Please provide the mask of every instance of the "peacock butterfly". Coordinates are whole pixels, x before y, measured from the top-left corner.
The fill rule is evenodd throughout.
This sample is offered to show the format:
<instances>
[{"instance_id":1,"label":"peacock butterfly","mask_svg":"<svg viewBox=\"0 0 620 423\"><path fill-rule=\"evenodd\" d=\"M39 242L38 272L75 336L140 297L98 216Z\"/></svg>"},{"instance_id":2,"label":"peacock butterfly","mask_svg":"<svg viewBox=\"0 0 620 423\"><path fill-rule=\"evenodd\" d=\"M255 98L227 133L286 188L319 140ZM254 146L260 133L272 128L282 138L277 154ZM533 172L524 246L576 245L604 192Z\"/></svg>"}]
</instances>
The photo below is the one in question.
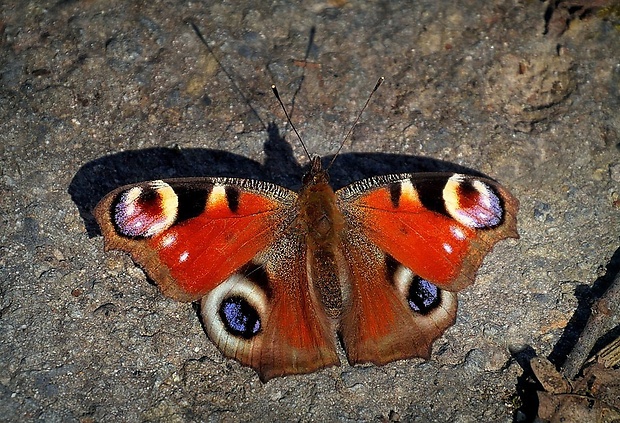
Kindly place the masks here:
<instances>
[{"instance_id":1,"label":"peacock butterfly","mask_svg":"<svg viewBox=\"0 0 620 423\"><path fill-rule=\"evenodd\" d=\"M330 188L328 174L319 157L314 157L299 193L271 183L255 180L219 177L187 178L145 182L118 188L103 198L93 212L104 237L106 249L126 250L168 297L182 301L201 301L201 313L207 334L223 354L255 369L264 382L278 376L307 373L339 363L336 341L338 335L350 364L371 362L380 365L400 359L416 357L429 358L432 344L456 320L457 292L471 284L484 257L499 240L518 237L516 222L519 201L497 182L485 178L453 173L393 174L361 180L336 191Z\"/></svg>"}]
</instances>

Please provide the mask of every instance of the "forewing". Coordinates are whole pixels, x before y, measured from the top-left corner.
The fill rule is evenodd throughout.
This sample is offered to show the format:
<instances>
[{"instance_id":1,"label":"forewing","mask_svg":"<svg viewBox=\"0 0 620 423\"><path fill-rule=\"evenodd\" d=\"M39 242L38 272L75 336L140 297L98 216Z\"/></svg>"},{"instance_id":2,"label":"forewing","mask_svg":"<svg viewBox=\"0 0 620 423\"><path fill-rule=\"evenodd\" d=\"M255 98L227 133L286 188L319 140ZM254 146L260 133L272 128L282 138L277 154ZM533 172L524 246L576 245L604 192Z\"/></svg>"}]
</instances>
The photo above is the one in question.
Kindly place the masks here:
<instances>
[{"instance_id":1,"label":"forewing","mask_svg":"<svg viewBox=\"0 0 620 423\"><path fill-rule=\"evenodd\" d=\"M110 193L96 206L94 213L105 240L106 250L115 249L127 251L157 284L165 295L181 301L191 301L199 299L269 246L294 219L296 194L276 185L250 180L226 178L186 178L163 181L153 181L122 187Z\"/></svg>"},{"instance_id":2,"label":"forewing","mask_svg":"<svg viewBox=\"0 0 620 423\"><path fill-rule=\"evenodd\" d=\"M508 237L517 238L516 219L519 203L504 187L489 179L458 174L440 173L391 175L361 181L337 191L338 203L350 227L360 231L374 244L422 278L446 290L457 291L471 284L483 259L497 241Z\"/></svg>"}]
</instances>

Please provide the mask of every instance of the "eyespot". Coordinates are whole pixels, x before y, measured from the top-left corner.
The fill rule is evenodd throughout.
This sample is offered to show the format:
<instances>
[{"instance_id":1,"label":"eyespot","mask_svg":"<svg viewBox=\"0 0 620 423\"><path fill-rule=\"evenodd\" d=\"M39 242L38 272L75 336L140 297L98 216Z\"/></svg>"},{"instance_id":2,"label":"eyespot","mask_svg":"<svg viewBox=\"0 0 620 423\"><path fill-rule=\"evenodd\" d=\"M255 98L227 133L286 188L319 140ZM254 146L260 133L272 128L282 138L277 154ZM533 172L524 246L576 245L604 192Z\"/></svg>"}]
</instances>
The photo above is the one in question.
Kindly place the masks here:
<instances>
[{"instance_id":1,"label":"eyespot","mask_svg":"<svg viewBox=\"0 0 620 423\"><path fill-rule=\"evenodd\" d=\"M118 231L123 235L131 237L152 237L168 229L175 221L178 210L178 198L171 186L162 181L154 181L143 185L133 187L120 194L113 208L112 219Z\"/></svg>"},{"instance_id":2,"label":"eyespot","mask_svg":"<svg viewBox=\"0 0 620 423\"><path fill-rule=\"evenodd\" d=\"M495 227L501 223L504 212L502 202L491 186L480 180L468 178L463 175L456 174L450 177L443 190L443 198L446 209L450 216L465 226L478 229Z\"/></svg>"},{"instance_id":3,"label":"eyespot","mask_svg":"<svg viewBox=\"0 0 620 423\"><path fill-rule=\"evenodd\" d=\"M443 291L430 282L417 276L408 268L399 264L394 274L394 281L397 288L406 301L412 311L422 314L427 314L437 308L441 302Z\"/></svg>"},{"instance_id":4,"label":"eyespot","mask_svg":"<svg viewBox=\"0 0 620 423\"><path fill-rule=\"evenodd\" d=\"M250 339L260 331L261 327L260 317L257 311L241 296L231 296L224 299L221 303L219 309L219 316L227 331L233 335L246 339Z\"/></svg>"},{"instance_id":5,"label":"eyespot","mask_svg":"<svg viewBox=\"0 0 620 423\"><path fill-rule=\"evenodd\" d=\"M207 333L211 339L226 355L234 356L236 351L248 346L253 339L261 334L266 321L268 306L268 299L263 289L251 280L240 274L234 274L204 297L201 304L201 312Z\"/></svg>"},{"instance_id":6,"label":"eyespot","mask_svg":"<svg viewBox=\"0 0 620 423\"><path fill-rule=\"evenodd\" d=\"M412 310L425 315L427 313L438 305L440 301L440 294L441 292L439 288L428 281L416 276L415 276L409 287L407 299L409 305Z\"/></svg>"}]
</instances>

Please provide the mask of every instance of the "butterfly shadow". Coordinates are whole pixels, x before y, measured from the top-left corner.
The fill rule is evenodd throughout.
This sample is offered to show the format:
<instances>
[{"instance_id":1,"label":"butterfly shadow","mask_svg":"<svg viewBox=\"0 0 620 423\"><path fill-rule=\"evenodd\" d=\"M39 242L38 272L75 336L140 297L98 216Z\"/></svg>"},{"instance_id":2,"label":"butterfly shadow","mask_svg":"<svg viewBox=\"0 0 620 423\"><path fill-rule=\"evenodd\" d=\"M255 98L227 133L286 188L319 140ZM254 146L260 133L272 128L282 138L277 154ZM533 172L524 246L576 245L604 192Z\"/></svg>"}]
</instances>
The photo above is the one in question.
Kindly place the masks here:
<instances>
[{"instance_id":1,"label":"butterfly shadow","mask_svg":"<svg viewBox=\"0 0 620 423\"><path fill-rule=\"evenodd\" d=\"M301 180L310 163L301 166L294 158L291 146L280 133L279 127L274 123L270 123L267 129L268 137L264 145L265 160L263 164L240 155L220 150L196 148L153 148L124 151L99 158L87 163L81 167L73 178L68 188L68 192L77 206L89 236L93 237L101 233L91 212L97 203L109 192L118 187L143 181L187 177L231 177L262 180L280 185L293 190L298 190L301 185ZM424 157L382 153L345 153L337 156L329 171L333 188L337 189L361 179L388 174L423 172L456 172L479 176L487 176L477 171L451 162ZM333 157L328 156L322 161L326 167Z\"/></svg>"}]
</instances>

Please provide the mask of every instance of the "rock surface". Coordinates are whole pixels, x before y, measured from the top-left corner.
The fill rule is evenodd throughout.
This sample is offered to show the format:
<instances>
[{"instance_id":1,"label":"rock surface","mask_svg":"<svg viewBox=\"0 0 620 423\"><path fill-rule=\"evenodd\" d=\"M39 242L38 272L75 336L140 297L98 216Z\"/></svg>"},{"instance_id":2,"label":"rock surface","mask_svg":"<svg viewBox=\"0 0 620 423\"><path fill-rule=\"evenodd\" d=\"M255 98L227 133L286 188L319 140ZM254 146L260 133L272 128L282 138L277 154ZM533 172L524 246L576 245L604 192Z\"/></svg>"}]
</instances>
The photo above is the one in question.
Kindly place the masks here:
<instances>
[{"instance_id":1,"label":"rock surface","mask_svg":"<svg viewBox=\"0 0 620 423\"><path fill-rule=\"evenodd\" d=\"M593 15L572 21L566 30L545 34L547 3L510 1L270 2L120 2L15 2L0 11L0 266L0 420L5 421L368 421L510 421L517 417L518 355L529 349L560 364L574 340L581 293L607 274L618 271L620 231L620 35L614 15ZM163 177L221 175L259 178L298 188L306 159L269 89L275 82L294 119L312 154L333 155L379 75L386 77L332 172L335 185L382 173L467 167L499 180L520 199L519 241L502 241L486 259L475 284L461 293L458 320L434 346L431 361L406 360L384 366L336 367L305 376L278 378L263 385L253 371L223 357L205 335L192 305L165 300L124 253L105 253L90 211L106 192L124 183ZM268 131L284 136L291 145L271 139ZM198 28L210 47L206 48L189 22Z\"/></svg>"}]
</instances>

